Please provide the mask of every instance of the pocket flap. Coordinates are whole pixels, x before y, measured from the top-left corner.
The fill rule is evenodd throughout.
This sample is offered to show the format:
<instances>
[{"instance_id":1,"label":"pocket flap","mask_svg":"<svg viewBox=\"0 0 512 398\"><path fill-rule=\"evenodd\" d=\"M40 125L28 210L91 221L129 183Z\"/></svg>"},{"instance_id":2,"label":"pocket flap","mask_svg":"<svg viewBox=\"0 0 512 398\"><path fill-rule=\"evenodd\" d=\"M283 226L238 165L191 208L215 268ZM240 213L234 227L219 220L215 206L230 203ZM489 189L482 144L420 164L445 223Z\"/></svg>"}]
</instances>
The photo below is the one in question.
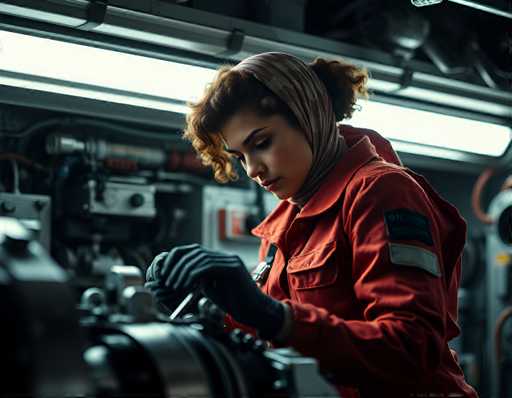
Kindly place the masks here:
<instances>
[{"instance_id":1,"label":"pocket flap","mask_svg":"<svg viewBox=\"0 0 512 398\"><path fill-rule=\"evenodd\" d=\"M328 259L332 257L336 249L336 243L337 242L333 241L316 250L290 258L287 265L287 273L290 274L311 270L323 267L326 263Z\"/></svg>"}]
</instances>

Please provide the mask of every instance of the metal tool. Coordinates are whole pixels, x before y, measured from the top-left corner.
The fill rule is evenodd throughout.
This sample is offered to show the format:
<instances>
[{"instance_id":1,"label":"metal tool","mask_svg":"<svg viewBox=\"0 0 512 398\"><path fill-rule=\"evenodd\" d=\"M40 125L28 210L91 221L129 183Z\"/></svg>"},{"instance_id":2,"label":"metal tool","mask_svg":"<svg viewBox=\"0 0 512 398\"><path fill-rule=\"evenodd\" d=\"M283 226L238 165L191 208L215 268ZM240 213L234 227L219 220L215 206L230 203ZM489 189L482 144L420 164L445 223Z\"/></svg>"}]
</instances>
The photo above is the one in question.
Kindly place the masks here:
<instances>
[{"instance_id":1,"label":"metal tool","mask_svg":"<svg viewBox=\"0 0 512 398\"><path fill-rule=\"evenodd\" d=\"M173 320L178 317L181 313L188 305L192 300L196 298L198 293L196 292L190 292L184 299L176 308L169 317L170 320Z\"/></svg>"}]
</instances>

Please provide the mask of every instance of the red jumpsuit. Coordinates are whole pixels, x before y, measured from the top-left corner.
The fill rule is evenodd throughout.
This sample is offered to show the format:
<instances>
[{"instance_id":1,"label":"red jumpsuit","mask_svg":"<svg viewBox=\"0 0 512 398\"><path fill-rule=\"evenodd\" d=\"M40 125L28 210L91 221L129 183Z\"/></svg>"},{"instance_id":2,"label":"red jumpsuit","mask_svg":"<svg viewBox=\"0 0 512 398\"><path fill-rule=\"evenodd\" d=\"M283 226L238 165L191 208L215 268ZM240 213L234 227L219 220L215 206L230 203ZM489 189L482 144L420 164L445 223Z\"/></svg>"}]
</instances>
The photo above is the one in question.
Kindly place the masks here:
<instances>
[{"instance_id":1,"label":"red jumpsuit","mask_svg":"<svg viewBox=\"0 0 512 398\"><path fill-rule=\"evenodd\" d=\"M466 225L456 209L441 198L422 177L400 166L398 158L387 141L374 132L342 126L349 150L329 174L320 188L301 210L284 200L252 233L262 239L260 261L264 258L271 242L278 247L268 279L262 287L264 292L290 306L294 321L292 332L286 343L301 353L316 358L322 370L331 376L343 397L477 397L476 392L466 383L455 354L448 348L448 341L460 333L457 323L457 292L460 274L460 258L465 241ZM387 161L379 156L372 142L378 147L379 152Z\"/></svg>"}]
</instances>

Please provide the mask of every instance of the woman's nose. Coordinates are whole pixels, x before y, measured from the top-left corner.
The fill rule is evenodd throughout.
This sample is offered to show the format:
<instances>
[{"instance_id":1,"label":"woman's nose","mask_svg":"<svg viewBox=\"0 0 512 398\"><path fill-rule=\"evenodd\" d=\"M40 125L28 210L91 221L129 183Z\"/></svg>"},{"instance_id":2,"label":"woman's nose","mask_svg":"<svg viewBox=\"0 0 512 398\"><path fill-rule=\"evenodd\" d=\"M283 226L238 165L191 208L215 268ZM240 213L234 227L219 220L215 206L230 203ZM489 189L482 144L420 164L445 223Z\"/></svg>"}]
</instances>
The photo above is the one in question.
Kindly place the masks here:
<instances>
[{"instance_id":1,"label":"woman's nose","mask_svg":"<svg viewBox=\"0 0 512 398\"><path fill-rule=\"evenodd\" d=\"M265 168L262 162L256 159L249 159L251 158L247 159L246 168L246 172L249 178L254 179L262 174Z\"/></svg>"}]
</instances>

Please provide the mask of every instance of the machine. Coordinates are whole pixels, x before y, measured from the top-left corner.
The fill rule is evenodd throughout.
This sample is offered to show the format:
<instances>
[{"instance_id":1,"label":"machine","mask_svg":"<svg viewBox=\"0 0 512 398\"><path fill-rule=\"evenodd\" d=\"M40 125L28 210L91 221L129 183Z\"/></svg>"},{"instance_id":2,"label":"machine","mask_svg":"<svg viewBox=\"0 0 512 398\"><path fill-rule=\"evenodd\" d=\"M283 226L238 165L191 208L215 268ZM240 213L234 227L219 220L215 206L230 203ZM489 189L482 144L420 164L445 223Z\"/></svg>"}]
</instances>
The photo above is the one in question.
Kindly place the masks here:
<instances>
[{"instance_id":1,"label":"machine","mask_svg":"<svg viewBox=\"0 0 512 398\"><path fill-rule=\"evenodd\" d=\"M42 246L31 237L32 233L14 218L0 218L0 294L4 326L1 332L1 348L4 359L9 365L4 371L0 391L2 396L74 397L82 396L113 397L128 395L159 397L203 397L234 398L291 397L295 398L339 396L333 386L320 374L315 360L302 356L290 349L271 349L262 341L237 329L228 332L223 329L224 314L204 297L192 301L198 308L182 306L169 317L156 310L151 294L142 287L143 278L138 267L117 265L110 269L101 288L89 288L82 293L78 302L66 274L48 255Z\"/></svg>"}]
</instances>

